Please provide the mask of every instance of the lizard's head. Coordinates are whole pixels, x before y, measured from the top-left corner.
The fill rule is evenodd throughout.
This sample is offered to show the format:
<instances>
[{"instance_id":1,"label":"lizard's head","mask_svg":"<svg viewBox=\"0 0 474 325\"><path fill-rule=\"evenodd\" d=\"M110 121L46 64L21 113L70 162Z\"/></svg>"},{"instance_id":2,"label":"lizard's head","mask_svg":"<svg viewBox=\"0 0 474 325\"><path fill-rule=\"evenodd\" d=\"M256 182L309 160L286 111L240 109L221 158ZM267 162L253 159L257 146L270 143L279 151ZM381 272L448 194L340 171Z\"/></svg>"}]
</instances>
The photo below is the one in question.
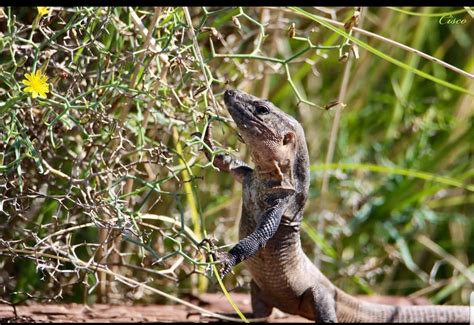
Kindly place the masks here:
<instances>
[{"instance_id":1,"label":"lizard's head","mask_svg":"<svg viewBox=\"0 0 474 325\"><path fill-rule=\"evenodd\" d=\"M306 151L304 132L300 124L292 117L283 112L269 101L245 93L241 91L229 89L225 91L224 96L225 103L230 114L235 122L244 141L248 146L250 150L252 158L258 167L266 171L272 171L285 172L294 163L297 152L302 145Z\"/></svg>"}]
</instances>

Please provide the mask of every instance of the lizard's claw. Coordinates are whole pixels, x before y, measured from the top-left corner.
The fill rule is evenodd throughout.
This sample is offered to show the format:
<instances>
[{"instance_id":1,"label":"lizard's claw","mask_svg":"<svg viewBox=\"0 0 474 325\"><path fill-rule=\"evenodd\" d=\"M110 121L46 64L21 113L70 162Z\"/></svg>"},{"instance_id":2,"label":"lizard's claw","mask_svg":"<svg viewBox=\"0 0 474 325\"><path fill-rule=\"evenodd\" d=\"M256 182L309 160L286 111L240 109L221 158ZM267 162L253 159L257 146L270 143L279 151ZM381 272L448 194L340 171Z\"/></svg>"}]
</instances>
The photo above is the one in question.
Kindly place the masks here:
<instances>
[{"instance_id":1,"label":"lizard's claw","mask_svg":"<svg viewBox=\"0 0 474 325\"><path fill-rule=\"evenodd\" d=\"M214 255L216 259L220 264L221 265L218 270L221 277L222 278L233 269L231 268L236 265L236 257L231 254L227 252L215 252Z\"/></svg>"},{"instance_id":2,"label":"lizard's claw","mask_svg":"<svg viewBox=\"0 0 474 325\"><path fill-rule=\"evenodd\" d=\"M202 137L202 133L197 131L190 134L192 135L189 136L193 137L194 136L200 138Z\"/></svg>"},{"instance_id":3,"label":"lizard's claw","mask_svg":"<svg viewBox=\"0 0 474 325\"><path fill-rule=\"evenodd\" d=\"M204 142L209 148L211 152L203 146L204 147L200 150L204 152L206 156L209 161L212 161L212 153L215 149L214 145L212 143L212 139L211 141L212 136L211 125L211 121L206 127L204 131L204 139L203 137ZM191 137L195 136L199 138L201 138L203 133L199 132L192 132Z\"/></svg>"},{"instance_id":4,"label":"lizard's claw","mask_svg":"<svg viewBox=\"0 0 474 325\"><path fill-rule=\"evenodd\" d=\"M212 150L216 150L215 149L212 143L212 124L211 120L208 124L204 133L204 141Z\"/></svg>"},{"instance_id":5,"label":"lizard's claw","mask_svg":"<svg viewBox=\"0 0 474 325\"><path fill-rule=\"evenodd\" d=\"M201 247L205 245L205 244L209 244L212 249L215 248L217 241L218 240L214 237L209 237L201 240L197 245L199 247Z\"/></svg>"}]
</instances>

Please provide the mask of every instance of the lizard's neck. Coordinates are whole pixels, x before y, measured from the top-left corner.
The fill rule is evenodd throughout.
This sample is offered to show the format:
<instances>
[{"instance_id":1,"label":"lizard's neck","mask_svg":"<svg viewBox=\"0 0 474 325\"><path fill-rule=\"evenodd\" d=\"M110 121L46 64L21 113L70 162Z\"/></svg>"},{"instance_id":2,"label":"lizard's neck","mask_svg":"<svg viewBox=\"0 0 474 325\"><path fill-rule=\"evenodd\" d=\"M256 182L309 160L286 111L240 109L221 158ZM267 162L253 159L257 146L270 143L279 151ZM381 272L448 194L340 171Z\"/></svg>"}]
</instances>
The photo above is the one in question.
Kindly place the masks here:
<instances>
[{"instance_id":1,"label":"lizard's neck","mask_svg":"<svg viewBox=\"0 0 474 325\"><path fill-rule=\"evenodd\" d=\"M255 172L256 177L264 184L266 188L273 189L282 188L295 190L296 186L295 180L293 176L293 170L292 166L288 167L281 168L279 163L275 160L272 164L271 168L263 168L260 164L256 163Z\"/></svg>"},{"instance_id":2,"label":"lizard's neck","mask_svg":"<svg viewBox=\"0 0 474 325\"><path fill-rule=\"evenodd\" d=\"M309 160L307 148L305 141L304 134L302 134L298 140L298 143L295 152L290 159L286 159L283 161L276 161L278 160L260 162L256 159L254 159L255 167L255 175L266 187L275 189L280 188L289 189L293 190L297 193L307 193L309 184Z\"/></svg>"},{"instance_id":3,"label":"lizard's neck","mask_svg":"<svg viewBox=\"0 0 474 325\"><path fill-rule=\"evenodd\" d=\"M296 183L294 184L296 193L302 194L306 197L309 190L310 177L309 168L309 156L305 140L305 136L302 130L301 133L297 134L297 148L293 162L291 166L291 170L292 176ZM305 200L301 203L304 205Z\"/></svg>"}]
</instances>

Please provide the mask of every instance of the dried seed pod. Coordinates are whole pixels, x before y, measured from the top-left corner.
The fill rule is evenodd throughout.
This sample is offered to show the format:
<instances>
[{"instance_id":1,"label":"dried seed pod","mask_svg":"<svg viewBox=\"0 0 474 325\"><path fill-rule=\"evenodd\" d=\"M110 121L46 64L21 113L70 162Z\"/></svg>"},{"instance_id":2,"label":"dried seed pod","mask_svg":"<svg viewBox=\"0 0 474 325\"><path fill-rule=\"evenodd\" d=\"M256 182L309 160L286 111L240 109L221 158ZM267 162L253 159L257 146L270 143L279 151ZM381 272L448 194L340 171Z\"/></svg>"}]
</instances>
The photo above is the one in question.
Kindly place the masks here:
<instances>
[{"instance_id":1,"label":"dried seed pod","mask_svg":"<svg viewBox=\"0 0 474 325\"><path fill-rule=\"evenodd\" d=\"M296 34L296 26L294 22L293 21L288 29L288 35L290 38L294 38Z\"/></svg>"},{"instance_id":2,"label":"dried seed pod","mask_svg":"<svg viewBox=\"0 0 474 325\"><path fill-rule=\"evenodd\" d=\"M239 19L238 20L237 16L233 16L232 19L234 25L239 29L241 29L241 25Z\"/></svg>"},{"instance_id":3,"label":"dried seed pod","mask_svg":"<svg viewBox=\"0 0 474 325\"><path fill-rule=\"evenodd\" d=\"M219 33L216 28L212 27L211 30L212 35L216 38L219 38Z\"/></svg>"},{"instance_id":4,"label":"dried seed pod","mask_svg":"<svg viewBox=\"0 0 474 325\"><path fill-rule=\"evenodd\" d=\"M210 32L212 36L219 39L219 33L216 28L212 27L203 27L202 29L203 31Z\"/></svg>"},{"instance_id":5,"label":"dried seed pod","mask_svg":"<svg viewBox=\"0 0 474 325\"><path fill-rule=\"evenodd\" d=\"M193 96L195 97L201 93L208 88L206 87L208 86L203 86L199 87L194 93Z\"/></svg>"},{"instance_id":6,"label":"dried seed pod","mask_svg":"<svg viewBox=\"0 0 474 325\"><path fill-rule=\"evenodd\" d=\"M360 19L360 12L361 8L357 6L353 15L344 25L344 27L347 32L351 31L353 27L357 27Z\"/></svg>"},{"instance_id":7,"label":"dried seed pod","mask_svg":"<svg viewBox=\"0 0 474 325\"><path fill-rule=\"evenodd\" d=\"M348 60L349 56L349 52L344 52L344 54L343 55L339 57L338 61L341 62L346 62Z\"/></svg>"},{"instance_id":8,"label":"dried seed pod","mask_svg":"<svg viewBox=\"0 0 474 325\"><path fill-rule=\"evenodd\" d=\"M337 106L340 106L342 108L346 107L347 105L343 103L338 101L333 101L335 102L330 102L330 103L324 106L325 111L326 110L330 110Z\"/></svg>"}]
</instances>

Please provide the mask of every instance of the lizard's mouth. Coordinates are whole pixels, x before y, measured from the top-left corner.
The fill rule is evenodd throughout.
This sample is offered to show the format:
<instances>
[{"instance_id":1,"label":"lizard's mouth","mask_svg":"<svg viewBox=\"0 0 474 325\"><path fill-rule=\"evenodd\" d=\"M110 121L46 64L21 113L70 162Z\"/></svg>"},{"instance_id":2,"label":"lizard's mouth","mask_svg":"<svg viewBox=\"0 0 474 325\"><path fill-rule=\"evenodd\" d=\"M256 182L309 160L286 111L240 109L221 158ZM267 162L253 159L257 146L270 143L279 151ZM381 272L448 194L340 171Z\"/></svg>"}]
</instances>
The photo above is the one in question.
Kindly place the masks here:
<instances>
[{"instance_id":1,"label":"lizard's mouth","mask_svg":"<svg viewBox=\"0 0 474 325\"><path fill-rule=\"evenodd\" d=\"M268 127L262 119L254 115L250 106L259 98L253 96L237 90L227 89L224 94L224 101L229 112L232 118L241 132L243 136L256 136L275 139L277 138L273 130Z\"/></svg>"}]
</instances>

